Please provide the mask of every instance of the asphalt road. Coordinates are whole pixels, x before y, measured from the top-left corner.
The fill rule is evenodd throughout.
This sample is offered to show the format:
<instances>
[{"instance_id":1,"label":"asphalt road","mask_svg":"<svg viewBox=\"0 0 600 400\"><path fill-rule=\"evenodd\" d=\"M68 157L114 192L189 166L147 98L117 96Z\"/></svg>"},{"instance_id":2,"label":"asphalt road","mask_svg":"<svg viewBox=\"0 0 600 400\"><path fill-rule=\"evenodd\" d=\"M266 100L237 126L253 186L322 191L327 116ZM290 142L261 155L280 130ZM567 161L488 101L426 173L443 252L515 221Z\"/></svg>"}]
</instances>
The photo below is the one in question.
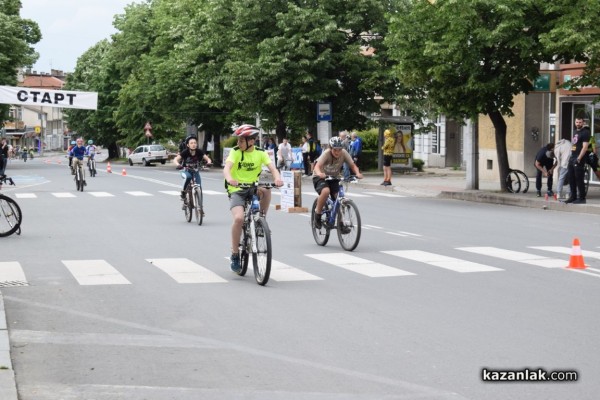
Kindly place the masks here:
<instances>
[{"instance_id":1,"label":"asphalt road","mask_svg":"<svg viewBox=\"0 0 600 400\"><path fill-rule=\"evenodd\" d=\"M84 193L78 193L66 167L55 159L38 159L9 167L19 187L4 192L17 199L25 215L21 235L1 239L0 273L15 374L20 400L81 399L390 399L595 399L600 388L599 345L593 334L600 330L597 313L600 279L600 252L596 246L600 221L596 216L414 197L357 187L350 190L361 212L364 229L357 251L344 252L333 235L325 248L314 244L306 214L289 214L271 209L268 218L273 234L275 266L267 287L257 286L250 273L242 279L228 271L230 218L220 170L202 174L207 216L202 227L184 221L178 197L181 180L172 166L134 167L113 166L113 173L90 178ZM539 370L577 371L577 382L483 382L483 370ZM583 272L566 269L575 235L581 240L588 269ZM308 182L303 186L303 202L308 208L315 198Z\"/></svg>"}]
</instances>

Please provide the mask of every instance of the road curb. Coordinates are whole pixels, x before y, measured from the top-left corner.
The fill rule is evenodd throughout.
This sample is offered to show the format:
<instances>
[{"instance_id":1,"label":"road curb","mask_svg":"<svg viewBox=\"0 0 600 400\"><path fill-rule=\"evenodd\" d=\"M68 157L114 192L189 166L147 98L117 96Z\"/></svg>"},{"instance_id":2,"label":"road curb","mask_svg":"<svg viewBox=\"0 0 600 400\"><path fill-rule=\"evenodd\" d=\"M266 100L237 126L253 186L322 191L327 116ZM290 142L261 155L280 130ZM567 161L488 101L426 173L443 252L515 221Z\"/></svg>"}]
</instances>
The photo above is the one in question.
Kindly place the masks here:
<instances>
[{"instance_id":1,"label":"road curb","mask_svg":"<svg viewBox=\"0 0 600 400\"><path fill-rule=\"evenodd\" d=\"M17 394L16 383L10 355L10 349L9 336L7 326L7 321L2 294L0 291L0 399L5 400L18 400Z\"/></svg>"},{"instance_id":2,"label":"road curb","mask_svg":"<svg viewBox=\"0 0 600 400\"><path fill-rule=\"evenodd\" d=\"M514 195L505 195L487 192L475 191L442 191L438 196L438 198L459 200L493 204L508 205L529 208L534 208L557 211L592 214L600 215L600 205L586 204L582 205L566 204L553 200L548 200L517 197Z\"/></svg>"}]
</instances>

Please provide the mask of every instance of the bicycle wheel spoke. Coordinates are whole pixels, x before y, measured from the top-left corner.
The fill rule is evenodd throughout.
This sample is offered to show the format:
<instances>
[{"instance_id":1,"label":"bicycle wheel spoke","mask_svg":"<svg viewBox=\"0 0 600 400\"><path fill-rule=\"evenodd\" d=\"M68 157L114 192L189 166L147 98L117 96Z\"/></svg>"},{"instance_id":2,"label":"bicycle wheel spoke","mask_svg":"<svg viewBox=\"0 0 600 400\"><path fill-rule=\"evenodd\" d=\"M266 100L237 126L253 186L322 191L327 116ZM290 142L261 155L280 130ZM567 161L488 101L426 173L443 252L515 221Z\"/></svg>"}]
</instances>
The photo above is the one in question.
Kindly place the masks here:
<instances>
[{"instance_id":1,"label":"bicycle wheel spoke","mask_svg":"<svg viewBox=\"0 0 600 400\"><path fill-rule=\"evenodd\" d=\"M315 211L317 203L317 200L315 200L312 207L311 212L311 227L315 241L319 245L324 247L327 243L329 238L330 230L326 225L325 221L325 217L322 216L322 225L320 229L316 229L314 220L315 216Z\"/></svg>"}]
</instances>

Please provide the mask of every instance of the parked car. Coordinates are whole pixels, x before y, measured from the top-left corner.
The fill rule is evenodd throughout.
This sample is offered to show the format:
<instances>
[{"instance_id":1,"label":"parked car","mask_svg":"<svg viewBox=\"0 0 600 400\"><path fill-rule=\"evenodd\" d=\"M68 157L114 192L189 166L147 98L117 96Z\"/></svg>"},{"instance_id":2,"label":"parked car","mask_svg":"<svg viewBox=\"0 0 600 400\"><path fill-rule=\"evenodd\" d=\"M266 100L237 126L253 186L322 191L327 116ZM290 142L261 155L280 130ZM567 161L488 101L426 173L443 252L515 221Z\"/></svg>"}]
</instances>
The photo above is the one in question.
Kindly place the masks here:
<instances>
[{"instance_id":1,"label":"parked car","mask_svg":"<svg viewBox=\"0 0 600 400\"><path fill-rule=\"evenodd\" d=\"M167 150L162 145L154 144L146 145L138 146L128 157L129 164L132 165L135 163L140 163L144 165L144 166L148 166L153 163L158 162L165 164L168 158L167 154Z\"/></svg>"}]
</instances>

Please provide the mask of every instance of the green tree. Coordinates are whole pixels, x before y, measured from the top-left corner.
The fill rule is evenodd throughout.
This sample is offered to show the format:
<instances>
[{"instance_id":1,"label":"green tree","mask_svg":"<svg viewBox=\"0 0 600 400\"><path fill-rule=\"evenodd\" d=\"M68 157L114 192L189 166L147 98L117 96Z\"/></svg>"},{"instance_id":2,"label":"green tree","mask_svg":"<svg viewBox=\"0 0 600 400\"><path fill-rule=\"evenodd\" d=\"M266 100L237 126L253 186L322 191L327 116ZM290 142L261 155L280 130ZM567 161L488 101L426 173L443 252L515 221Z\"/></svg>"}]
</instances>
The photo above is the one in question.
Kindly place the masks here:
<instances>
[{"instance_id":1,"label":"green tree","mask_svg":"<svg viewBox=\"0 0 600 400\"><path fill-rule=\"evenodd\" d=\"M569 86L575 88L590 85L600 88L600 43L598 39L600 35L600 0L557 0L546 3L547 10L557 16L553 24L553 29L541 36L542 43L554 54L557 61L563 60L567 62L572 61L586 63L583 75L569 82Z\"/></svg>"},{"instance_id":2,"label":"green tree","mask_svg":"<svg viewBox=\"0 0 600 400\"><path fill-rule=\"evenodd\" d=\"M42 37L38 24L32 20L20 18L21 1L17 0L0 0L0 85L16 86L17 82L17 70L33 65L38 58L38 54L34 50L32 46L40 41ZM4 121L8 109L8 105L0 105L0 116Z\"/></svg>"},{"instance_id":3,"label":"green tree","mask_svg":"<svg viewBox=\"0 0 600 400\"><path fill-rule=\"evenodd\" d=\"M207 70L212 100L230 105L238 115L249 117L258 114L267 120L266 127L275 128L278 136L283 137L289 128L302 129L316 120L316 102L321 101L332 101L334 112L334 127L338 129L364 127L367 121L362 112L379 109L375 99L378 94L389 92L382 88L391 81L374 79L385 64L385 47L381 39L386 28L382 1L360 0L352 2L338 0L318 1L284 1L257 2L250 0L213 0L211 17L205 26L206 36L200 35L199 44L208 54L216 48L221 50L216 66ZM379 51L371 58L360 53L370 45Z\"/></svg>"},{"instance_id":4,"label":"green tree","mask_svg":"<svg viewBox=\"0 0 600 400\"><path fill-rule=\"evenodd\" d=\"M446 0L426 1L403 1L401 10L390 17L390 32L386 40L391 58L396 61L395 71L400 81L408 88L423 91L442 113L457 119L472 118L480 114L488 115L495 129L496 143L501 189L506 190L505 177L509 170L506 141L506 123L504 117L512 115L513 97L518 94L530 92L532 83L539 75L539 63L553 60L553 54L541 43L540 36L552 30L557 10L545 9L545 1L531 0L525 1L503 0L467 0L459 1Z\"/></svg>"},{"instance_id":5,"label":"green tree","mask_svg":"<svg viewBox=\"0 0 600 400\"><path fill-rule=\"evenodd\" d=\"M122 138L114 120L113 115L118 104L118 93L120 89L120 84L114 61L111 57L111 43L106 39L99 42L84 53L78 59L75 71L68 75L65 89L98 92L98 106L97 110L66 109L65 113L70 129L90 139L94 139L99 144L104 145L108 149L110 158L115 158L119 156L118 143Z\"/></svg>"}]
</instances>

